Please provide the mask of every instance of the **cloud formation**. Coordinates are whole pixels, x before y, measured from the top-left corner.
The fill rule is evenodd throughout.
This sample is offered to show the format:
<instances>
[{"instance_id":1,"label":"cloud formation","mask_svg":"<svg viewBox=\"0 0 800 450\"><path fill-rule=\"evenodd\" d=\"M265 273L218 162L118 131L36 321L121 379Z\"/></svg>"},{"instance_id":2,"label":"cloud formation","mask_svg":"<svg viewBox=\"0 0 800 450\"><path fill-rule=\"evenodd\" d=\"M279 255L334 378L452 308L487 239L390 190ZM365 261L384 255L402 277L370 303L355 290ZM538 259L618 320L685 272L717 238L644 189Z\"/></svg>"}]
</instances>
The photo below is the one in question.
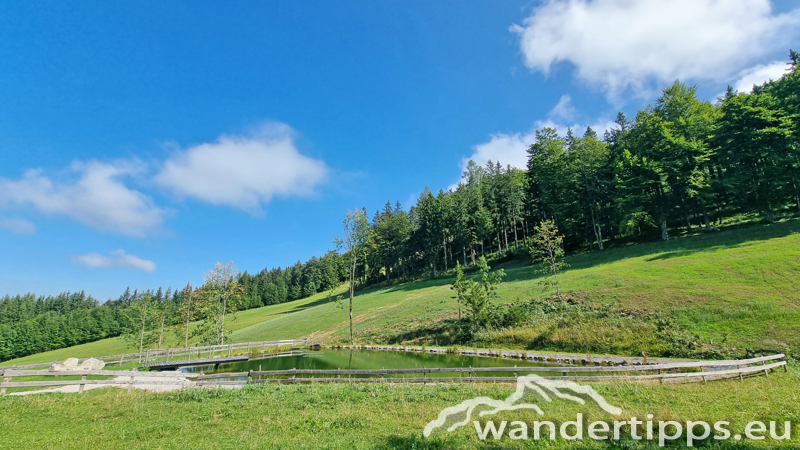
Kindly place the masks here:
<instances>
[{"instance_id":1,"label":"cloud formation","mask_svg":"<svg viewBox=\"0 0 800 450\"><path fill-rule=\"evenodd\" d=\"M550 0L538 7L519 25L512 25L511 30L518 35L525 66L548 75L554 65L564 61L573 64L578 78L599 87L612 99L629 87L638 95L648 95L653 83L662 85L677 79L697 79L728 80L766 51L787 43L798 33L796 28L800 22L800 8L786 14L773 14L769 0L655 0L641 1L619 0Z\"/></svg>"},{"instance_id":2,"label":"cloud formation","mask_svg":"<svg viewBox=\"0 0 800 450\"><path fill-rule=\"evenodd\" d=\"M153 261L140 258L134 255L127 254L124 250L121 249L110 252L110 256L106 256L96 253L92 253L84 255L74 255L72 258L74 263L92 268L102 268L117 267L130 268L144 271L148 273L154 272L157 268L156 264Z\"/></svg>"},{"instance_id":3,"label":"cloud formation","mask_svg":"<svg viewBox=\"0 0 800 450\"><path fill-rule=\"evenodd\" d=\"M573 122L572 126L564 122L571 121L576 116L576 112L571 103L570 95L563 95L558 102L548 114L546 119L536 121L528 132L504 133L491 134L489 141L474 146L472 155L461 159L460 166L462 173L471 159L483 167L490 160L494 162L499 162L504 166L509 165L522 169L527 168L527 150L535 139L535 130L549 127L558 129L561 134L565 134L568 128L572 128L576 136L582 136L588 126ZM599 119L589 126L602 138L604 131L613 127L614 121ZM453 184L450 188L456 188Z\"/></svg>"},{"instance_id":4,"label":"cloud formation","mask_svg":"<svg viewBox=\"0 0 800 450\"><path fill-rule=\"evenodd\" d=\"M67 181L55 181L38 169L26 170L20 180L0 179L0 207L29 207L43 214L68 216L80 222L97 229L135 237L143 237L161 225L165 211L154 205L150 198L138 191L130 188L123 183L122 178L140 173L141 169L137 164L129 162L120 162L113 164L90 161L85 163L79 162L73 163L68 173L77 174L79 178Z\"/></svg>"},{"instance_id":5,"label":"cloud formation","mask_svg":"<svg viewBox=\"0 0 800 450\"><path fill-rule=\"evenodd\" d=\"M788 64L784 61L775 61L765 65L758 65L744 70L740 72L739 77L731 86L739 92L750 93L754 85L760 85L770 80L776 80L788 72Z\"/></svg>"},{"instance_id":6,"label":"cloud formation","mask_svg":"<svg viewBox=\"0 0 800 450\"><path fill-rule=\"evenodd\" d=\"M302 155L295 146L292 129L287 125L279 123L269 123L250 135L222 135L214 142L197 145L177 152L164 162L162 170L155 176L155 181L178 196L194 198L215 205L223 205L257 211L262 203L267 203L275 196L307 196L313 194L315 187L327 180L328 170L325 162Z\"/></svg>"},{"instance_id":7,"label":"cloud formation","mask_svg":"<svg viewBox=\"0 0 800 450\"><path fill-rule=\"evenodd\" d=\"M469 160L472 160L483 167L490 160L497 164L498 160L503 166L510 165L519 168L526 168L527 164L527 150L534 141L535 135L533 129L529 132L525 133L513 133L509 134L503 133L491 134L488 142L478 144L473 147L473 153L470 157L462 159L461 166L462 171L464 171Z\"/></svg>"},{"instance_id":8,"label":"cloud formation","mask_svg":"<svg viewBox=\"0 0 800 450\"><path fill-rule=\"evenodd\" d=\"M576 110L572 104L570 95L563 95L553 109L550 111L549 116L555 118L567 120L573 120L576 114Z\"/></svg>"},{"instance_id":9,"label":"cloud formation","mask_svg":"<svg viewBox=\"0 0 800 450\"><path fill-rule=\"evenodd\" d=\"M24 219L10 218L0 218L0 227L8 230L14 234L21 235L28 235L35 234L36 230L36 225Z\"/></svg>"}]
</instances>

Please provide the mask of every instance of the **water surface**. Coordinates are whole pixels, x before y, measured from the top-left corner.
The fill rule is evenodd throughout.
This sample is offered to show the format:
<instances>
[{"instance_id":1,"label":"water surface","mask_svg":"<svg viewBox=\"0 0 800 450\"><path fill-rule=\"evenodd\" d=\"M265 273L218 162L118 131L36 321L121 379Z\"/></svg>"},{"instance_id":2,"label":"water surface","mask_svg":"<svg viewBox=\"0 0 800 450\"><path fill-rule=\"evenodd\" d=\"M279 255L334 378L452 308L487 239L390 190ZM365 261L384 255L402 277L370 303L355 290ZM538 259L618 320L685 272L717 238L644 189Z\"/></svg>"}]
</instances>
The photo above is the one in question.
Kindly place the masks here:
<instances>
[{"instance_id":1,"label":"water surface","mask_svg":"<svg viewBox=\"0 0 800 450\"><path fill-rule=\"evenodd\" d=\"M207 374L233 372L242 372L263 370L314 369L332 370L339 369L381 369L463 367L520 367L519 375L525 373L524 367L561 367L561 364L529 361L525 360L483 356L395 351L335 349L326 349L318 351L307 351L301 355L271 357L240 362L182 368L186 372L203 372ZM468 376L461 373L436 373L427 375L427 377L447 377ZM480 376L513 376L513 372L481 372ZM552 372L536 372L541 375L556 375L561 373L556 369ZM397 376L422 376L414 374Z\"/></svg>"}]
</instances>

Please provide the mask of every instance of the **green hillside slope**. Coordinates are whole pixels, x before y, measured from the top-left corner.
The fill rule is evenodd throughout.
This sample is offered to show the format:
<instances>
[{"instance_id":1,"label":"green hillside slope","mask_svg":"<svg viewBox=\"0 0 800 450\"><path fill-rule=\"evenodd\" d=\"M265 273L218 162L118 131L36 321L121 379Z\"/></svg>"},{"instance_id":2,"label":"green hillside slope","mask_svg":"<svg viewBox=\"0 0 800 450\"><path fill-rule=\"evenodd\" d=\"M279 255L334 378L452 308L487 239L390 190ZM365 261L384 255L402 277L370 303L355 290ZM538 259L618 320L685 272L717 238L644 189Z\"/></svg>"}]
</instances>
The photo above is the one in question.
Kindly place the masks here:
<instances>
[{"instance_id":1,"label":"green hillside slope","mask_svg":"<svg viewBox=\"0 0 800 450\"><path fill-rule=\"evenodd\" d=\"M538 299L537 307L546 306L533 319L507 329L478 333L477 345L530 349L629 354L667 354L698 349L697 355L712 355L716 352L744 353L744 349L771 349L794 352L800 342L800 238L798 221L697 235L671 241L627 246L566 258L571 267L561 277L561 290L570 301L556 302L552 291L543 291L535 266L506 265L507 277L498 290L500 297L495 301L504 304ZM454 343L453 333L457 315L456 302L448 280L444 278L359 291L354 301L355 340L360 343L418 343L448 345ZM232 324L234 341L249 341L292 338L312 335L325 336L335 343L348 341L348 311L325 294L319 294L303 300L241 312ZM120 339L111 339L9 361L2 365L27 363L130 351Z\"/></svg>"}]
</instances>

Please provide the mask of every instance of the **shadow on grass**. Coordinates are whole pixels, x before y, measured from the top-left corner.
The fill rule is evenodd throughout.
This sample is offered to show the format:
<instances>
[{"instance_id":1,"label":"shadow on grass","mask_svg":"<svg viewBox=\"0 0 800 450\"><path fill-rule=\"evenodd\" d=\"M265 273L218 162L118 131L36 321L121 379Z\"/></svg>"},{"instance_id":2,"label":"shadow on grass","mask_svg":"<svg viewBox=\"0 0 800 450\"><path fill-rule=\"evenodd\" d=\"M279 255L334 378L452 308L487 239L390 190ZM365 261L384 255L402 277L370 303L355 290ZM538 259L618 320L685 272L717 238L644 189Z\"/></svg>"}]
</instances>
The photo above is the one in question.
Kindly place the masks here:
<instances>
[{"instance_id":1,"label":"shadow on grass","mask_svg":"<svg viewBox=\"0 0 800 450\"><path fill-rule=\"evenodd\" d=\"M689 255L701 252L710 252L724 249L735 248L754 241L760 241L788 236L800 232L800 220L790 220L785 222L767 225L751 225L725 229L718 231L688 236L666 241L632 244L621 247L610 247L604 251L596 251L568 257L565 261L570 264L571 269L581 269L611 263L625 259L653 255L648 261L661 260Z\"/></svg>"},{"instance_id":2,"label":"shadow on grass","mask_svg":"<svg viewBox=\"0 0 800 450\"><path fill-rule=\"evenodd\" d=\"M437 339L436 345L450 345L454 343L444 339L444 333L451 330L455 330L458 326L458 319L448 319L436 323L435 325L423 328L419 328L390 336L385 336L386 341L390 344L394 345L401 344L412 341L421 337L425 337L429 340L433 339Z\"/></svg>"},{"instance_id":3,"label":"shadow on grass","mask_svg":"<svg viewBox=\"0 0 800 450\"><path fill-rule=\"evenodd\" d=\"M612 263L626 259L654 255L646 261L663 260L691 255L702 252L709 252L740 247L756 241L760 241L783 237L800 232L800 220L794 219L783 222L768 225L760 224L752 224L729 227L715 232L704 232L663 242L632 243L618 247L610 245L605 251L595 251L566 257L566 262L571 265L564 272ZM541 279L545 275L537 272L538 264L530 265L526 261L518 260L495 265L493 269L504 268L506 272L505 282ZM452 283L453 277L438 277L433 279L380 287L358 291L357 296L382 290L387 292L414 291L426 288L443 286ZM468 276L474 278L474 274Z\"/></svg>"}]
</instances>

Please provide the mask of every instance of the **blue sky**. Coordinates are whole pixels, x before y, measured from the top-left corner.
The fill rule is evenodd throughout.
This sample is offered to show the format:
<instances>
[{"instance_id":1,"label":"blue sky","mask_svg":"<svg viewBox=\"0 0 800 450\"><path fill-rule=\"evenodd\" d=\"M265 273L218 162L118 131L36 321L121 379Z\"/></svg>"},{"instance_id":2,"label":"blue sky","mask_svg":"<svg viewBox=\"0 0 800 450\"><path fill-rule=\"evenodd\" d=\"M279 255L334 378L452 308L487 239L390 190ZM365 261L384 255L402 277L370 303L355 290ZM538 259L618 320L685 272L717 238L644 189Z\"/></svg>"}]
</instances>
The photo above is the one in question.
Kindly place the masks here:
<instances>
[{"instance_id":1,"label":"blue sky","mask_svg":"<svg viewBox=\"0 0 800 450\"><path fill-rule=\"evenodd\" d=\"M389 200L408 204L428 185L434 191L454 185L467 158L521 165L534 129L545 125L605 128L620 109L630 114L650 103L675 77L698 85L701 96L712 99L729 84L743 88L781 74L790 46L799 47L800 12L792 1L743 0L738 2L688 0L633 2L614 0L540 2L321 2L35 2L0 4L0 294L49 294L83 289L100 299L117 296L128 286L138 289L197 284L216 261L234 261L239 269L256 272L266 267L286 266L330 250L346 209L366 206L371 213Z\"/></svg>"}]
</instances>

